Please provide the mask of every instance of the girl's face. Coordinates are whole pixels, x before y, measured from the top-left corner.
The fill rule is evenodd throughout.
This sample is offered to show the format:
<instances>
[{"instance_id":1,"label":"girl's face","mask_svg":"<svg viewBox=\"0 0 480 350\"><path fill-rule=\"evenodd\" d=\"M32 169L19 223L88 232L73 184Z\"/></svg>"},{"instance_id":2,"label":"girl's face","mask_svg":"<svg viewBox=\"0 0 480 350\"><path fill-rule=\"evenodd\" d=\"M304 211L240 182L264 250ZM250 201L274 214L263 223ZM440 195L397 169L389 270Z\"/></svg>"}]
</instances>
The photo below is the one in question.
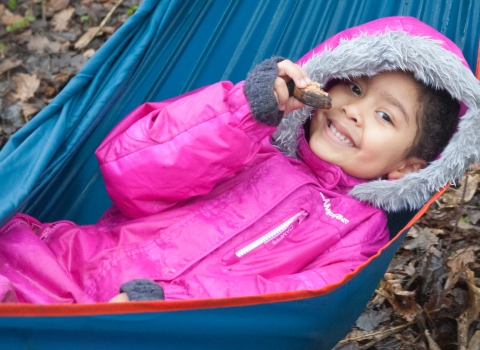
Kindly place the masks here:
<instances>
[{"instance_id":1,"label":"girl's face","mask_svg":"<svg viewBox=\"0 0 480 350\"><path fill-rule=\"evenodd\" d=\"M385 175L389 178L399 178L408 172L415 171L426 165L425 161L412 157L406 158L407 153L412 144L417 131L417 111L419 107L416 84L410 75L396 71L381 73L372 77L364 77L347 81L343 81L333 86L329 91L332 101L332 107L328 110L315 110L311 121L309 145L313 152L322 159L338 166L349 175L364 179L374 179Z\"/></svg>"}]
</instances>

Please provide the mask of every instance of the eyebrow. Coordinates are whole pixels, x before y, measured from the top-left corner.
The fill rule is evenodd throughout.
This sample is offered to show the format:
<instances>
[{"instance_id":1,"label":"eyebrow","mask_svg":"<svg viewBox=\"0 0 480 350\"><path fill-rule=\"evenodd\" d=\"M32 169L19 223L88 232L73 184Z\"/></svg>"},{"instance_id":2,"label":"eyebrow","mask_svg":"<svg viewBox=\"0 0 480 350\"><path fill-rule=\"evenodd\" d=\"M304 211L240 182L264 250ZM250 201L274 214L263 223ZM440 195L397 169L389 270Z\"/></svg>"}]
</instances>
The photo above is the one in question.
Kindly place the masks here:
<instances>
[{"instance_id":1,"label":"eyebrow","mask_svg":"<svg viewBox=\"0 0 480 350\"><path fill-rule=\"evenodd\" d=\"M406 110L403 104L393 96L388 93L385 93L385 96L388 102L395 106L404 114L406 121L407 124L409 124L409 115Z\"/></svg>"}]
</instances>

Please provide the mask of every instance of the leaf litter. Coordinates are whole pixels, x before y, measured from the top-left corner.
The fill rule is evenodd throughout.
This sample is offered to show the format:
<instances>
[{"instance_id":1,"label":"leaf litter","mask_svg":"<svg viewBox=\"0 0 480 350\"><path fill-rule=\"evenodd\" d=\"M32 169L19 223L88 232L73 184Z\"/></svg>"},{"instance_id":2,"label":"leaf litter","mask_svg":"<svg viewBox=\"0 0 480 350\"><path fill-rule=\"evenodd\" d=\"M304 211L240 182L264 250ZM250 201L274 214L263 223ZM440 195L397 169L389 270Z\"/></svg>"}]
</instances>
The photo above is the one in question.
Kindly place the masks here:
<instances>
[{"instance_id":1,"label":"leaf litter","mask_svg":"<svg viewBox=\"0 0 480 350\"><path fill-rule=\"evenodd\" d=\"M0 3L0 149L13 134L30 120L55 97L68 82L83 66L99 47L120 27L139 5L142 0L11 0ZM81 47L77 44L82 38Z\"/></svg>"},{"instance_id":2,"label":"leaf litter","mask_svg":"<svg viewBox=\"0 0 480 350\"><path fill-rule=\"evenodd\" d=\"M477 187L480 180L480 171L476 168L464 174L457 186L453 186L441 196L409 231L360 318L341 342L336 346L335 350L365 349L386 350L394 349L467 350L480 350L480 228L478 224L480 220L480 192Z\"/></svg>"},{"instance_id":3,"label":"leaf litter","mask_svg":"<svg viewBox=\"0 0 480 350\"><path fill-rule=\"evenodd\" d=\"M480 249L480 194L478 190L480 172L477 168L465 174L458 187L453 186L436 201L422 218L412 227L391 263L386 274L360 317L345 338L336 346L335 350L369 349L386 350L396 349L467 350L480 349L480 263L479 259ZM18 0L8 2L15 5L13 9L0 3L0 147L19 129L52 100L95 52L124 22L139 4L141 0Z\"/></svg>"}]
</instances>

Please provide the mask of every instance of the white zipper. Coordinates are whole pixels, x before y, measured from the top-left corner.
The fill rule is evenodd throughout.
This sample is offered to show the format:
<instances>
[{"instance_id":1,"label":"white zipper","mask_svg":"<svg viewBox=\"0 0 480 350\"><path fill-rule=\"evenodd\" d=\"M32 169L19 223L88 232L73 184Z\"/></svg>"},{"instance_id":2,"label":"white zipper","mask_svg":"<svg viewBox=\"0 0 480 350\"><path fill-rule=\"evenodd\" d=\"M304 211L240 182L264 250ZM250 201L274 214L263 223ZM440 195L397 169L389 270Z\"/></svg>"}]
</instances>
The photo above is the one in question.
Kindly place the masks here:
<instances>
[{"instance_id":1,"label":"white zipper","mask_svg":"<svg viewBox=\"0 0 480 350\"><path fill-rule=\"evenodd\" d=\"M247 254L258 247L272 240L280 235L284 232L297 220L301 221L307 216L307 212L304 210L302 210L275 228L259 238L249 244L236 252L235 251L235 255L240 258Z\"/></svg>"}]
</instances>

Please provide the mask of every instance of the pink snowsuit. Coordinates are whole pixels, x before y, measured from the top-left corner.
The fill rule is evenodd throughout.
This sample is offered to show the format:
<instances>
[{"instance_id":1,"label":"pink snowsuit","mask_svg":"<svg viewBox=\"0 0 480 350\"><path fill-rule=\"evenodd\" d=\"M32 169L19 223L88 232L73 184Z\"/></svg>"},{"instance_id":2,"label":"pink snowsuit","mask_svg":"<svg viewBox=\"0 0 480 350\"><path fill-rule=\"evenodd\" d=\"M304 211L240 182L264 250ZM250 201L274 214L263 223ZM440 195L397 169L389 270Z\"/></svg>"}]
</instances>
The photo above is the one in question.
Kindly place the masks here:
<instances>
[{"instance_id":1,"label":"pink snowsuit","mask_svg":"<svg viewBox=\"0 0 480 350\"><path fill-rule=\"evenodd\" d=\"M0 300L7 302L64 303L107 301L119 292L120 285L133 279L144 278L154 280L164 288L166 300L239 296L307 289L314 290L337 281L375 253L389 241L384 212L353 198L347 192L363 181L347 175L338 167L323 161L313 154L304 137L300 138L296 158L286 156L270 143L270 136L276 128L255 121L241 83L221 82L170 100L142 105L125 118L108 136L96 152L109 194L115 204L96 224L80 226L68 221L41 223L26 215L18 214L0 229ZM334 36L302 58L301 63L328 48L336 48L342 38L349 39L360 33L397 30L427 37L440 38L445 49L461 57L459 49L431 28L412 18L390 18L347 30Z\"/></svg>"},{"instance_id":2,"label":"pink snowsuit","mask_svg":"<svg viewBox=\"0 0 480 350\"><path fill-rule=\"evenodd\" d=\"M116 206L111 209L94 225L78 226L70 222L42 224L24 215L17 215L2 229L0 243L2 248L0 274L11 281L20 302L61 303L107 301L118 293L120 284L136 278L147 278L156 281L165 289L165 300L238 296L305 289L316 289L340 279L378 251L389 240L385 214L380 210L352 198L347 193L350 188L363 181L344 174L340 168L325 162L314 155L303 136L299 145L299 160L287 157L269 143L269 136L276 129L253 120L241 83L220 82L172 101L145 104L134 111L109 135L96 152L108 191Z\"/></svg>"}]
</instances>

